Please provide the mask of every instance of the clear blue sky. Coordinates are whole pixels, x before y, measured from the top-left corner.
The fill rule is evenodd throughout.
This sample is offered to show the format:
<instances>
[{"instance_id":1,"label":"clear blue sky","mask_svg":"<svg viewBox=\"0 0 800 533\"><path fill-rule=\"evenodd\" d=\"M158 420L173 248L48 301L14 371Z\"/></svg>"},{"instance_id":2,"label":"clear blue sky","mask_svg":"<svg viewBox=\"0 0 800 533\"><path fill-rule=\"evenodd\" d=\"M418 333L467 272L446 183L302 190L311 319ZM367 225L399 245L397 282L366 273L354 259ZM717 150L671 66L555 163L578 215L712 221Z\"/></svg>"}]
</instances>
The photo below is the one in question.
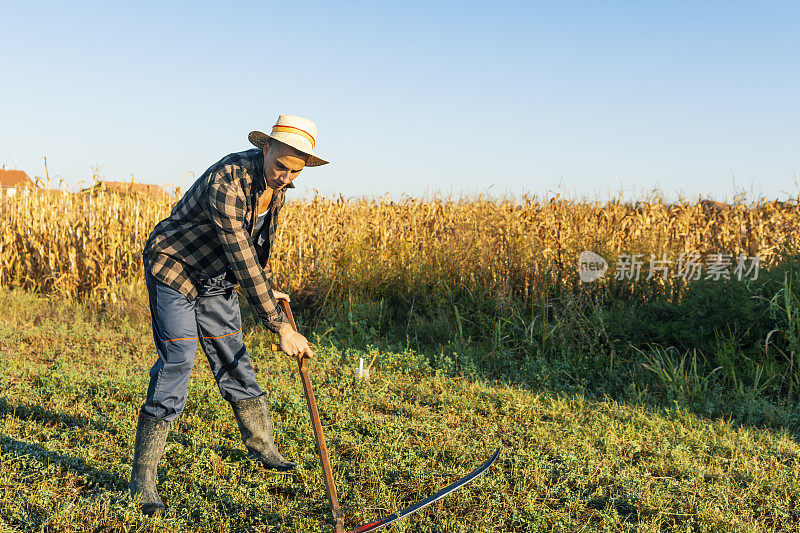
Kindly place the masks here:
<instances>
[{"instance_id":1,"label":"clear blue sky","mask_svg":"<svg viewBox=\"0 0 800 533\"><path fill-rule=\"evenodd\" d=\"M300 114L318 122L318 152L333 163L302 172L295 192L355 195L493 194L554 193L592 197L610 192L643 193L656 186L670 194L707 194L723 200L742 190L771 197L799 194L800 170L800 2L677 1L638 1L622 2L184 2L1 2L0 7L0 162L43 176L42 156L47 155L49 171L74 187L98 164L105 179L128 179L161 184L178 182L190 170L198 176L222 155L250 147L245 137L251 129L269 129L279 113Z\"/></svg>"}]
</instances>

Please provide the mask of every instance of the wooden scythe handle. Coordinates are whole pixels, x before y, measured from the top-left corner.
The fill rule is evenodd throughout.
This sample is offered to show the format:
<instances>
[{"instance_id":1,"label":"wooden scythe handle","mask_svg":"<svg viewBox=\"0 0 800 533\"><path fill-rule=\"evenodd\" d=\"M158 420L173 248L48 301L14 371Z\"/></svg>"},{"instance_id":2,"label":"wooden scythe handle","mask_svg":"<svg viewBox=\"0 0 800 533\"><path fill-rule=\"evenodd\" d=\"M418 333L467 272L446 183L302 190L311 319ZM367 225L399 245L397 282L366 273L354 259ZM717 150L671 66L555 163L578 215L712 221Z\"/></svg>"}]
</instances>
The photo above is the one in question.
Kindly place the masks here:
<instances>
[{"instance_id":1,"label":"wooden scythe handle","mask_svg":"<svg viewBox=\"0 0 800 533\"><path fill-rule=\"evenodd\" d=\"M298 362L316 441L317 452L320 457L327 494L331 508L336 533L344 533L344 516L339 503L323 431L311 382L308 368L309 358L304 355L298 357ZM289 303L281 298L279 302L293 329L297 331L296 324Z\"/></svg>"}]
</instances>

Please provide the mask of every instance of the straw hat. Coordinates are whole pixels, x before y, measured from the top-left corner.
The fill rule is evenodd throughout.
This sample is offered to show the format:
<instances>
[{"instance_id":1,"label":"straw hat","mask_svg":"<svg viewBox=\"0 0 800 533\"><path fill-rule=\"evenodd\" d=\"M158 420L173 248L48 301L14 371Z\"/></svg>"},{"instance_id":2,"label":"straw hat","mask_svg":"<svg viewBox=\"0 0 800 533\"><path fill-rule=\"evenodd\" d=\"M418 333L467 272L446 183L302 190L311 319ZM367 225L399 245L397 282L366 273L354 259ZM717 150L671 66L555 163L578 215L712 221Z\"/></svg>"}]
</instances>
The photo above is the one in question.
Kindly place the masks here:
<instances>
[{"instance_id":1,"label":"straw hat","mask_svg":"<svg viewBox=\"0 0 800 533\"><path fill-rule=\"evenodd\" d=\"M329 163L322 159L313 152L318 132L315 123L309 120L295 115L279 115L277 121L269 135L259 131L251 131L248 136L249 141L257 147L263 148L268 139L274 139L288 145L309 157L306 166L317 166Z\"/></svg>"}]
</instances>

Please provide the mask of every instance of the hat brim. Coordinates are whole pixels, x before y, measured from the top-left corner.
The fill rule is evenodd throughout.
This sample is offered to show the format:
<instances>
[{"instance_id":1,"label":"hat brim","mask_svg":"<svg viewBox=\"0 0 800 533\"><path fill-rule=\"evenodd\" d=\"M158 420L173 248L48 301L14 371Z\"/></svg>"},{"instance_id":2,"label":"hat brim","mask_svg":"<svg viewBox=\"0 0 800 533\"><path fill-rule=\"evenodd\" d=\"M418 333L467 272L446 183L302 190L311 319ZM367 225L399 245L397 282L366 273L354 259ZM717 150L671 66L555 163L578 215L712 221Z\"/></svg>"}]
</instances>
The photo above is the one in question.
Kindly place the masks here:
<instances>
[{"instance_id":1,"label":"hat brim","mask_svg":"<svg viewBox=\"0 0 800 533\"><path fill-rule=\"evenodd\" d=\"M262 149L269 139L284 144L285 144L298 152L307 156L307 160L305 166L310 167L319 166L330 163L316 155L287 144L282 141L260 131L251 131L248 136L248 140L255 146Z\"/></svg>"}]
</instances>

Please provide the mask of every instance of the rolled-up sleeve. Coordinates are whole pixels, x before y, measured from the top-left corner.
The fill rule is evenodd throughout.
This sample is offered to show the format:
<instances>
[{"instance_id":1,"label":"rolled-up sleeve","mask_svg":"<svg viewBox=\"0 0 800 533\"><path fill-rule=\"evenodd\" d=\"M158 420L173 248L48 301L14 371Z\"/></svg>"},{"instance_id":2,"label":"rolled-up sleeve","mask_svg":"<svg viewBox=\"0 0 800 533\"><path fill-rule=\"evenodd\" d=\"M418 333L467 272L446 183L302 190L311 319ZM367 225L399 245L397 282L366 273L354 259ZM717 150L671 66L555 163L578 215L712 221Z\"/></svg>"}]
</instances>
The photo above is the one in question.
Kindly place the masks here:
<instances>
[{"instance_id":1,"label":"rolled-up sleeve","mask_svg":"<svg viewBox=\"0 0 800 533\"><path fill-rule=\"evenodd\" d=\"M277 333L281 326L289 322L279 307L271 287L271 272L263 270L259 264L254 245L250 236L245 227L245 219L247 208L245 195L230 171L223 169L212 176L209 182L207 209L212 223L223 247L228 263L253 310L269 330Z\"/></svg>"}]
</instances>

